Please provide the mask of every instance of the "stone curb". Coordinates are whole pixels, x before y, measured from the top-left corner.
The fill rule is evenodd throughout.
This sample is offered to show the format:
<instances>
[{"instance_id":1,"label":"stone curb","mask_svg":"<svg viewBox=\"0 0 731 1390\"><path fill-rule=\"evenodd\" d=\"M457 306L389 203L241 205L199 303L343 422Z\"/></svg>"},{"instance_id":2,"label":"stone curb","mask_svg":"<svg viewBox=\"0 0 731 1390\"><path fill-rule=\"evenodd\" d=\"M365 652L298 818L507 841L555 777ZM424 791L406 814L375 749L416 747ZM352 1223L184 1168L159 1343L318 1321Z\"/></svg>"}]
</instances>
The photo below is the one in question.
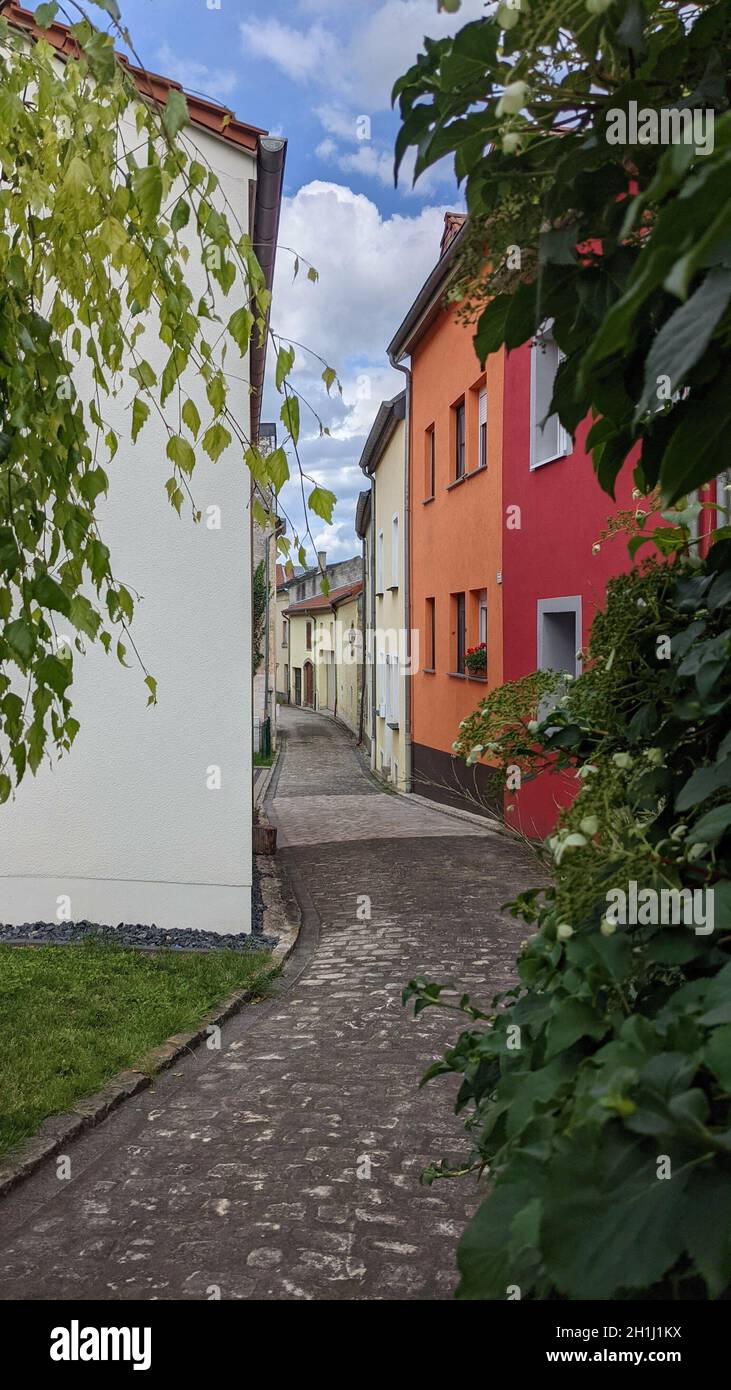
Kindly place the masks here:
<instances>
[{"instance_id":1,"label":"stone curb","mask_svg":"<svg viewBox=\"0 0 731 1390\"><path fill-rule=\"evenodd\" d=\"M261 778L255 787L255 792L253 802L254 808L257 809L262 806L270 783L278 762L280 754L280 746L277 744L273 761L270 767L266 771L265 776Z\"/></svg>"},{"instance_id":2,"label":"stone curb","mask_svg":"<svg viewBox=\"0 0 731 1390\"><path fill-rule=\"evenodd\" d=\"M418 792L403 792L395 788L393 793L415 805L422 805L455 819L459 819L480 827L488 834L492 834L511 837L511 829L496 817L484 816L466 809L456 807L424 796Z\"/></svg>"},{"instance_id":3,"label":"stone curb","mask_svg":"<svg viewBox=\"0 0 731 1390\"><path fill-rule=\"evenodd\" d=\"M200 1046L209 1037L209 1029L222 1024L258 995L257 989L250 986L233 992L227 999L208 1014L194 1030L171 1036L149 1053L138 1068L127 1069L116 1074L97 1092L76 1102L70 1111L48 1116L33 1136L22 1145L6 1166L0 1167L0 1200L85 1131L95 1127L126 1100L149 1088L157 1074L168 1069L185 1054ZM301 924L287 904L280 875L269 857L257 856L257 862L262 878L262 894L268 919L271 914L272 934L279 934L279 943L271 954L273 973L279 973L296 946Z\"/></svg>"}]
</instances>

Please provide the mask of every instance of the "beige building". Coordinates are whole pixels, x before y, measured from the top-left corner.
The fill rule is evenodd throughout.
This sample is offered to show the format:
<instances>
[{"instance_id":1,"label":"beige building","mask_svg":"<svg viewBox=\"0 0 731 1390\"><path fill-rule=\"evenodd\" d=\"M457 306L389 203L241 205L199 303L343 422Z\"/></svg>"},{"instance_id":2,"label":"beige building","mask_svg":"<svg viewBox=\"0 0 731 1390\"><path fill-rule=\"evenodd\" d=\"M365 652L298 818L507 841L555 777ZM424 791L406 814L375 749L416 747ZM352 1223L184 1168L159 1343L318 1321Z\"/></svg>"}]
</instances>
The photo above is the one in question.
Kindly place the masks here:
<instances>
[{"instance_id":1,"label":"beige building","mask_svg":"<svg viewBox=\"0 0 731 1390\"><path fill-rule=\"evenodd\" d=\"M358 555L343 561L328 562L326 552L318 552L317 565L305 570L296 570L292 564L277 565L275 617L275 685L277 698L280 702L305 703L296 700L295 679L292 674L293 669L303 670L301 649L296 652L297 662L290 655L289 618L286 611L290 606L311 598L322 597L322 579L326 577L331 591L363 580L362 558Z\"/></svg>"},{"instance_id":2,"label":"beige building","mask_svg":"<svg viewBox=\"0 0 731 1390\"><path fill-rule=\"evenodd\" d=\"M286 625L287 650L289 661L289 695L291 703L328 713L344 722L357 737L359 733L361 697L363 683L361 606L363 584L360 580L290 604L281 615Z\"/></svg>"},{"instance_id":3,"label":"beige building","mask_svg":"<svg viewBox=\"0 0 731 1390\"><path fill-rule=\"evenodd\" d=\"M405 551L405 533L406 395L405 391L380 406L359 463L370 484L370 492L360 496L355 529L363 542L366 555L366 648L370 687L367 705L372 770L403 792L411 790L408 726L408 684L410 665L418 663L418 651L411 651L408 628Z\"/></svg>"}]
</instances>

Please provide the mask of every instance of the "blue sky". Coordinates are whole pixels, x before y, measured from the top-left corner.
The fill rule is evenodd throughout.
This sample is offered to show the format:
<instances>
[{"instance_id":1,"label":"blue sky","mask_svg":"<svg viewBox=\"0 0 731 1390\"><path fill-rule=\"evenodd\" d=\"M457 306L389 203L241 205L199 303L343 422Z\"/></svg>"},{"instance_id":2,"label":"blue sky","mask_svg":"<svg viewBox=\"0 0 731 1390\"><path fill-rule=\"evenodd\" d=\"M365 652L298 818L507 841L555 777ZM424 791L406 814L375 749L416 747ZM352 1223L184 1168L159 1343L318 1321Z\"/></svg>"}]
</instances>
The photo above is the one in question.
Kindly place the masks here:
<instances>
[{"instance_id":1,"label":"blue sky","mask_svg":"<svg viewBox=\"0 0 731 1390\"><path fill-rule=\"evenodd\" d=\"M302 276L293 284L291 255L279 254L272 319L274 331L308 345L336 368L344 385L343 399L328 399L319 378L321 369L303 353L298 354L296 382L334 434L320 439L316 425L306 426L302 454L307 471L339 496L332 528L313 521L314 542L335 560L357 552L353 523L356 497L364 482L357 461L380 401L400 391L404 379L389 368L385 347L438 256L444 211L463 206L449 163L441 164L413 189L407 177L396 191L392 181L392 148L399 121L389 108L392 81L415 60L424 34L437 37L486 12L484 0L464 0L458 16L437 14L437 0L120 0L124 19L146 66L231 107L240 118L288 137L288 156L280 241L314 263L321 277L316 286ZM303 518L298 486L288 484L281 499L297 527ZM263 417L277 419L280 403L270 385Z\"/></svg>"}]
</instances>

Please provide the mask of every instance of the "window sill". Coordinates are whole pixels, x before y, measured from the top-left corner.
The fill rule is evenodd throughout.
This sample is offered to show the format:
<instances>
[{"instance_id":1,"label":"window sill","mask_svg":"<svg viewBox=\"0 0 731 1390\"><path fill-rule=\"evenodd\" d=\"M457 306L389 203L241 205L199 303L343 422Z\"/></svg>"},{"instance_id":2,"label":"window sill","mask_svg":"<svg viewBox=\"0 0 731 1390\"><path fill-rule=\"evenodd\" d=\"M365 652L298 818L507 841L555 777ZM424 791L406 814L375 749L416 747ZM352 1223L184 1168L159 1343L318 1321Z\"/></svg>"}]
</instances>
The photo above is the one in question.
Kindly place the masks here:
<instances>
[{"instance_id":1,"label":"window sill","mask_svg":"<svg viewBox=\"0 0 731 1390\"><path fill-rule=\"evenodd\" d=\"M463 680L467 679L466 673L462 672L448 671L447 673L450 677Z\"/></svg>"},{"instance_id":2,"label":"window sill","mask_svg":"<svg viewBox=\"0 0 731 1390\"><path fill-rule=\"evenodd\" d=\"M387 592L391 593L398 592L399 586L398 584L393 584L388 586L387 587Z\"/></svg>"},{"instance_id":3,"label":"window sill","mask_svg":"<svg viewBox=\"0 0 731 1390\"><path fill-rule=\"evenodd\" d=\"M435 500L435 494L433 494L423 499L422 500L422 505L427 505Z\"/></svg>"},{"instance_id":4,"label":"window sill","mask_svg":"<svg viewBox=\"0 0 731 1390\"><path fill-rule=\"evenodd\" d=\"M488 679L486 674L479 674L468 672L467 675L467 679L481 683L487 683L487 679Z\"/></svg>"},{"instance_id":5,"label":"window sill","mask_svg":"<svg viewBox=\"0 0 731 1390\"><path fill-rule=\"evenodd\" d=\"M566 458L570 456L570 450L564 449L549 458L531 462L530 465L530 471L536 471L541 468L562 458Z\"/></svg>"},{"instance_id":6,"label":"window sill","mask_svg":"<svg viewBox=\"0 0 731 1390\"><path fill-rule=\"evenodd\" d=\"M387 721L387 727L394 731L399 731L399 722L393 722Z\"/></svg>"},{"instance_id":7,"label":"window sill","mask_svg":"<svg viewBox=\"0 0 731 1390\"><path fill-rule=\"evenodd\" d=\"M430 668L422 667L422 674L436 674L436 668Z\"/></svg>"},{"instance_id":8,"label":"window sill","mask_svg":"<svg viewBox=\"0 0 731 1390\"><path fill-rule=\"evenodd\" d=\"M451 490L461 485L470 479L487 472L487 466L481 466L467 472L460 477L455 479L447 485L447 490Z\"/></svg>"}]
</instances>

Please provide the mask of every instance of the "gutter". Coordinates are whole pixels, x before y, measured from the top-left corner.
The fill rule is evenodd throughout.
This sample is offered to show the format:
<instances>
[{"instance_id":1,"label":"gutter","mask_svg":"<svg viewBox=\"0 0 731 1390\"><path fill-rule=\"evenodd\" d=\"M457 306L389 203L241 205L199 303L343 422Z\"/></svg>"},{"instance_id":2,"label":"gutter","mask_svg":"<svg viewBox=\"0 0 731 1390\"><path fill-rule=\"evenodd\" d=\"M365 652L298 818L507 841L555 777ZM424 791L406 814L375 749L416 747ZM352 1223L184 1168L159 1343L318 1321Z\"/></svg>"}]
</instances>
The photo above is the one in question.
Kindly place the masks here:
<instances>
[{"instance_id":1,"label":"gutter","mask_svg":"<svg viewBox=\"0 0 731 1390\"><path fill-rule=\"evenodd\" d=\"M267 136L259 139L257 147L257 176L252 244L261 268L267 288L271 293L273 284L287 145L284 138ZM251 416L251 441L257 444L261 417L269 325L269 312L267 312L265 333L261 341L256 333L252 337L250 352Z\"/></svg>"},{"instance_id":2,"label":"gutter","mask_svg":"<svg viewBox=\"0 0 731 1390\"><path fill-rule=\"evenodd\" d=\"M387 351L391 366L406 377L405 423L404 510L404 598L403 606L406 641L406 678L404 684L405 726L404 741L406 762L405 791L410 793L412 789L412 731L411 642L410 614L411 604L410 563L410 531L411 527L410 504L410 460L411 436L412 371L396 359L394 348L390 346ZM459 240L459 235L452 244Z\"/></svg>"}]
</instances>

